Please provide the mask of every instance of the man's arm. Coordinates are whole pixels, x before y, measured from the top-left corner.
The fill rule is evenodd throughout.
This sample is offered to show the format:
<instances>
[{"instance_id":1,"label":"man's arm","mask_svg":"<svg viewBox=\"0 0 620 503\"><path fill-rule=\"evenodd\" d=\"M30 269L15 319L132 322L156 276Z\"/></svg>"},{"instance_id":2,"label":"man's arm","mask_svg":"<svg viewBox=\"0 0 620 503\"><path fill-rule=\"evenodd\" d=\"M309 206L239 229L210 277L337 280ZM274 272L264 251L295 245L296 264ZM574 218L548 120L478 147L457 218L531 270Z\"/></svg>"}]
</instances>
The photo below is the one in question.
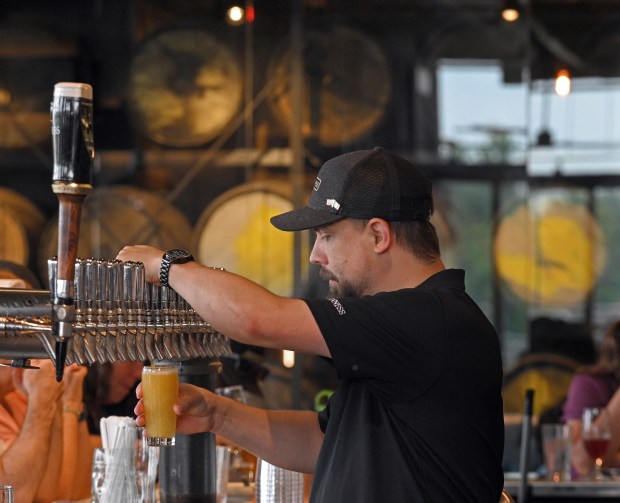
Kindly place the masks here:
<instances>
[{"instance_id":1,"label":"man's arm","mask_svg":"<svg viewBox=\"0 0 620 503\"><path fill-rule=\"evenodd\" d=\"M273 464L292 470L309 473L313 472L323 439L323 434L319 426L317 414L309 411L277 411L258 409L234 400L219 396L199 387L182 383L179 387L179 396L174 408L177 417L177 432L187 434L203 432L212 432L228 440L236 445ZM135 409L138 426L145 426L141 384L136 391L140 400Z\"/></svg>"},{"instance_id":2,"label":"man's arm","mask_svg":"<svg viewBox=\"0 0 620 503\"><path fill-rule=\"evenodd\" d=\"M240 402L223 398L228 403L219 405L222 417L216 432L217 434L272 464L291 470L307 473L313 473L323 439L323 434L319 427L317 413L309 411L291 411L269 410L253 408Z\"/></svg>"}]
</instances>

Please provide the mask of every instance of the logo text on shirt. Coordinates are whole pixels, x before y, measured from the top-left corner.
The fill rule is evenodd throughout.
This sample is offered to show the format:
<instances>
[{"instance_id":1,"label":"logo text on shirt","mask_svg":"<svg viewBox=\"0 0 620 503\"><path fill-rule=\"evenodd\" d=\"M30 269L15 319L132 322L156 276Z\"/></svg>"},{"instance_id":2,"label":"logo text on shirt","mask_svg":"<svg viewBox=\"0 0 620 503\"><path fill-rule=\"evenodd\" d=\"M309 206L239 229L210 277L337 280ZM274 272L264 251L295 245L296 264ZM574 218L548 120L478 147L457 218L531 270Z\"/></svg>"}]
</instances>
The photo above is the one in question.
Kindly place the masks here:
<instances>
[{"instance_id":1,"label":"logo text on shirt","mask_svg":"<svg viewBox=\"0 0 620 503\"><path fill-rule=\"evenodd\" d=\"M340 316L341 315L347 314L344 308L338 299L332 298L327 299L333 304Z\"/></svg>"}]
</instances>

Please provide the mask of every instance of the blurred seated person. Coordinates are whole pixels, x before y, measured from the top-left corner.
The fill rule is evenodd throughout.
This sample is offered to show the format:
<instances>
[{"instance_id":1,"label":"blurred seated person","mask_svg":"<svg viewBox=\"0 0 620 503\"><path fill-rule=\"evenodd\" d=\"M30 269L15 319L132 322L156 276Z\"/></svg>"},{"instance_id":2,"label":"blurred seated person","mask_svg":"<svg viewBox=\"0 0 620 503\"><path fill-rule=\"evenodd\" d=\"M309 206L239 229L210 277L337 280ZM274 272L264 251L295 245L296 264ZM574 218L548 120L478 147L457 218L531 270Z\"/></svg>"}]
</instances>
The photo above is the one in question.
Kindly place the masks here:
<instances>
[{"instance_id":1,"label":"blurred seated person","mask_svg":"<svg viewBox=\"0 0 620 503\"><path fill-rule=\"evenodd\" d=\"M620 321L615 321L609 326L602 339L598 351L598 360L592 365L582 367L577 370L570 384L566 400L563 406L563 421L571 425L573 438L572 461L573 468L580 476L590 473L593 468L593 461L588 454L581 439L582 421L582 413L584 408L589 407L607 408L612 419L612 439L604 460L604 466L618 465L618 451L620 447L620 424L617 419L620 418L620 394L618 390L620 383Z\"/></svg>"},{"instance_id":2,"label":"blurred seated person","mask_svg":"<svg viewBox=\"0 0 620 503\"><path fill-rule=\"evenodd\" d=\"M557 408L565 398L576 369L594 363L597 357L597 349L588 326L563 320L544 317L537 317L530 322L528 334L528 348L511 367L507 368L504 373L502 394L505 413L523 413L523 399L527 389L536 389L536 394L533 407L533 415L541 415L551 408ZM559 410L558 417L562 414Z\"/></svg>"},{"instance_id":3,"label":"blurred seated person","mask_svg":"<svg viewBox=\"0 0 620 503\"><path fill-rule=\"evenodd\" d=\"M582 365L591 365L597 360L597 348L591 333L591 329L589 325L582 323L570 322L561 319L545 317L537 317L530 322L529 335L529 354L548 354L559 355L575 361Z\"/></svg>"},{"instance_id":4,"label":"blurred seated person","mask_svg":"<svg viewBox=\"0 0 620 503\"><path fill-rule=\"evenodd\" d=\"M90 468L92 456L86 423L82 419L82 388L87 369L73 365L66 367L62 383L56 381L54 364L49 360L33 360L32 364L41 368L37 369L21 369L0 366L0 484L13 486L16 503L49 502L57 500L78 500L90 495Z\"/></svg>"},{"instance_id":5,"label":"blurred seated person","mask_svg":"<svg viewBox=\"0 0 620 503\"><path fill-rule=\"evenodd\" d=\"M20 264L10 261L4 260L0 260L0 288L37 289L42 288L35 274L28 268Z\"/></svg>"},{"instance_id":6,"label":"blurred seated person","mask_svg":"<svg viewBox=\"0 0 620 503\"><path fill-rule=\"evenodd\" d=\"M137 402L135 389L141 378L142 369L144 364L140 361L129 361L100 364L96 363L91 366L84 381L84 400L88 429L91 435L98 436L92 439L94 448L101 445L100 432L100 421L102 417L119 416L135 417L133 410Z\"/></svg>"}]
</instances>

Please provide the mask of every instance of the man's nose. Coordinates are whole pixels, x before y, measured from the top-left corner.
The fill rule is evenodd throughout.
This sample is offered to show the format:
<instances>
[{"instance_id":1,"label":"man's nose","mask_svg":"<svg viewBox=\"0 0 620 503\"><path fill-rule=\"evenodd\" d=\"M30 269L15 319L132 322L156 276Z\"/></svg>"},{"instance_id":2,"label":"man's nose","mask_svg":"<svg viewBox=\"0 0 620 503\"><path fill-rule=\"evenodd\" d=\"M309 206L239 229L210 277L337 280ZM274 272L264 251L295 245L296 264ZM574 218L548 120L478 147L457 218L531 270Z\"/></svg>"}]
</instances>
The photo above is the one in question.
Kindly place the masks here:
<instances>
[{"instance_id":1,"label":"man's nose","mask_svg":"<svg viewBox=\"0 0 620 503\"><path fill-rule=\"evenodd\" d=\"M323 264L322 259L323 255L320 250L320 248L318 244L318 238L314 243L309 258L310 263L319 265Z\"/></svg>"}]
</instances>

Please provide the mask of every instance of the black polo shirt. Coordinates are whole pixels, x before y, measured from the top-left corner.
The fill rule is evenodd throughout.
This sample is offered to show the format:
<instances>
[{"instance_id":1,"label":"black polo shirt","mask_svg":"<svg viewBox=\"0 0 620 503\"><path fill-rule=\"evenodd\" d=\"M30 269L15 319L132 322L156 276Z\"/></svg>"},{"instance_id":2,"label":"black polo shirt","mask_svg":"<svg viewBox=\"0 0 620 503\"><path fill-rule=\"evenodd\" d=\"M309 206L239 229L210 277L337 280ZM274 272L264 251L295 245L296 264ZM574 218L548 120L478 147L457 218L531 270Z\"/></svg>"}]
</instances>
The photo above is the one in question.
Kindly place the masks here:
<instances>
[{"instance_id":1,"label":"black polo shirt","mask_svg":"<svg viewBox=\"0 0 620 503\"><path fill-rule=\"evenodd\" d=\"M332 355L332 361L342 382L318 420L325 436L314 474L311 498L313 503L362 502L447 502L498 503L503 485L502 456L503 451L502 364L498 339L495 330L482 312L465 292L463 270L447 270L436 274L416 288L376 294L358 299L306 300L320 328Z\"/></svg>"}]
</instances>

